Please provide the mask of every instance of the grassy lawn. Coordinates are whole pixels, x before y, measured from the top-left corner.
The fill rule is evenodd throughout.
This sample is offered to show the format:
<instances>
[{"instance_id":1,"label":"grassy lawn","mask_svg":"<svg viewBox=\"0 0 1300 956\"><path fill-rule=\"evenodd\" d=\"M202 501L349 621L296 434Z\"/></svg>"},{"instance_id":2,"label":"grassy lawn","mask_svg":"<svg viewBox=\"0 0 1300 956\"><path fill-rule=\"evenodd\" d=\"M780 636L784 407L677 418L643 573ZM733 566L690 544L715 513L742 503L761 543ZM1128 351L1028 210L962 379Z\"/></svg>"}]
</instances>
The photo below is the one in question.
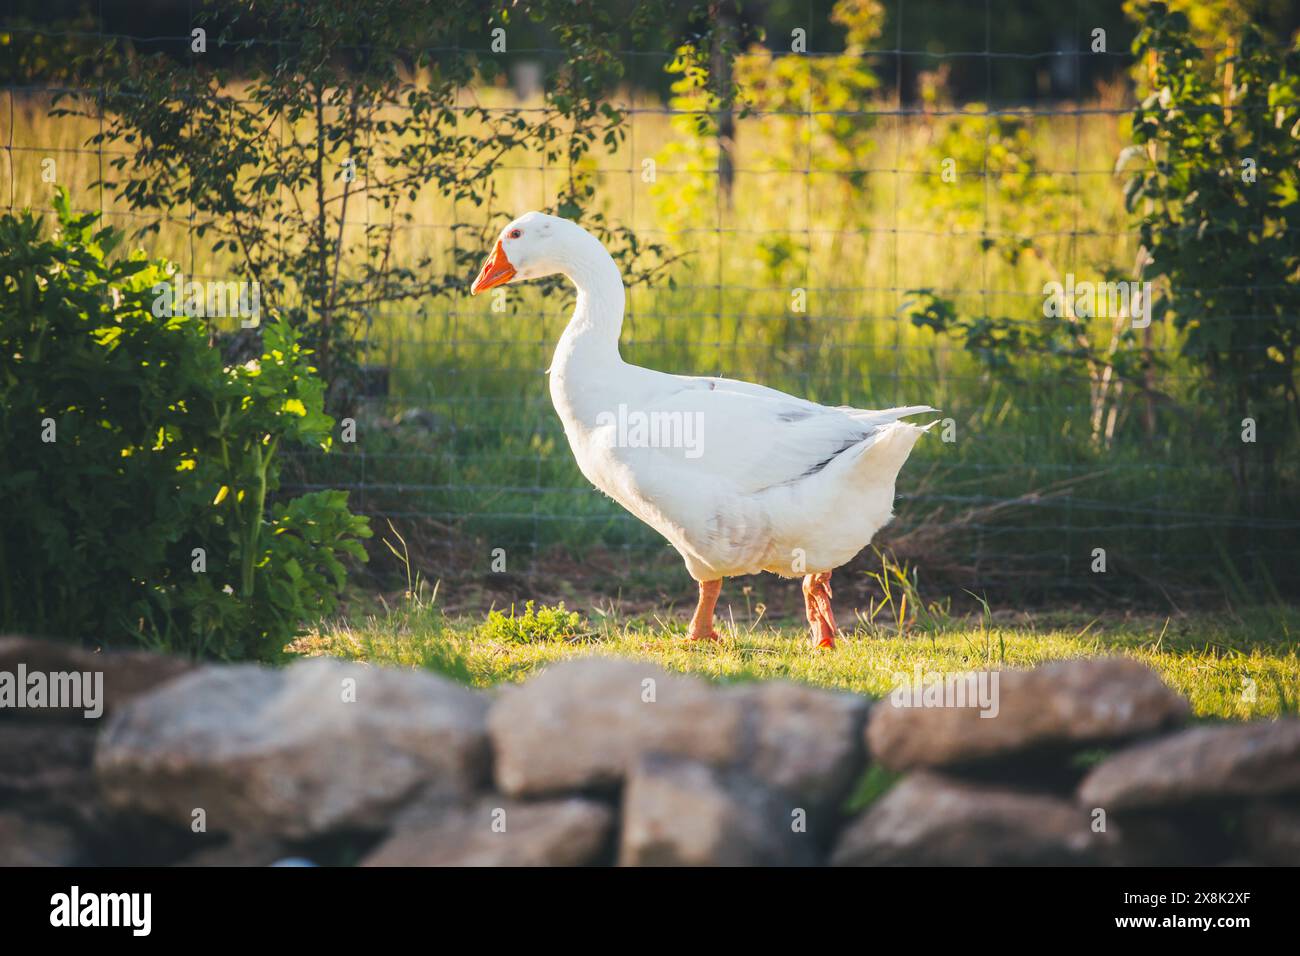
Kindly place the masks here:
<instances>
[{"instance_id":1,"label":"grassy lawn","mask_svg":"<svg viewBox=\"0 0 1300 956\"><path fill-rule=\"evenodd\" d=\"M292 646L298 653L330 655L380 664L431 668L478 687L524 679L557 659L600 654L648 659L670 669L721 681L779 678L882 696L918 665L925 671L954 671L986 667L1028 667L1047 660L1120 653L1150 663L1168 684L1187 696L1199 716L1244 719L1296 712L1300 701L1300 612L1291 608L1257 608L1234 614L1086 618L1072 612L1035 615L1001 613L929 619L900 633L892 623L840 621L845 633L836 650L818 652L809 646L805 629L794 622L721 620L721 641L700 645L684 640L685 614L667 620L653 615L624 618L613 613L588 617L544 613L524 621L522 611L485 618L447 615L433 603L414 599L399 607L345 621L325 622Z\"/></svg>"}]
</instances>

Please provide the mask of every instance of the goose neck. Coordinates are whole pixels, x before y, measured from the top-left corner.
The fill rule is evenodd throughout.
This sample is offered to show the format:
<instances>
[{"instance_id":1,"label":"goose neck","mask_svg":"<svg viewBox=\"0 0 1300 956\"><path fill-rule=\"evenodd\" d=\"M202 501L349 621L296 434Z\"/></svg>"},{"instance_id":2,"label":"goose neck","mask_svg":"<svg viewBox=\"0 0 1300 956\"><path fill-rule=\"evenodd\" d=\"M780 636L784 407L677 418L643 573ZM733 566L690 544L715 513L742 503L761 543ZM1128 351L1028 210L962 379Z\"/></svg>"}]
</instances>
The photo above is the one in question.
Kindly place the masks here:
<instances>
[{"instance_id":1,"label":"goose neck","mask_svg":"<svg viewBox=\"0 0 1300 956\"><path fill-rule=\"evenodd\" d=\"M573 283L577 291L576 305L561 340L557 355L576 353L594 353L602 357L618 358L618 342L622 326L625 304L625 291L618 268L612 257L597 244L599 255L589 255L574 259L565 266L564 273Z\"/></svg>"}]
</instances>

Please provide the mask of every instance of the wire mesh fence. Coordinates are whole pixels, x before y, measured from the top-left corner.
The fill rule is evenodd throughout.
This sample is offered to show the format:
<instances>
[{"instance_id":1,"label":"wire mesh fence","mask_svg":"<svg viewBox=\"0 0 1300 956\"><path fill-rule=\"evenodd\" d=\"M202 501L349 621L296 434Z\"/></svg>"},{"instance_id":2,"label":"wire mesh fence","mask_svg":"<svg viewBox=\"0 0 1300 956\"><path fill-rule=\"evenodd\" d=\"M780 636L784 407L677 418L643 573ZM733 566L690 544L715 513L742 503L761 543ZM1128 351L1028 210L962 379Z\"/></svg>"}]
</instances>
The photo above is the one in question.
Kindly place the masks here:
<instances>
[{"instance_id":1,"label":"wire mesh fence","mask_svg":"<svg viewBox=\"0 0 1300 956\"><path fill-rule=\"evenodd\" d=\"M624 135L579 158L519 148L494 165L488 204L480 205L417 189L410 218L388 226L386 255L415 271L449 272L488 250L496 229L528 208L552 209L576 182L591 188L591 209L657 248L658 265L630 277L621 351L627 361L666 371L746 379L836 406L935 405L939 423L906 466L898 483L897 518L879 539L928 577L962 589L1060 597L1175 594L1264 580L1283 590L1295 589L1294 461L1273 462L1284 490L1262 506L1241 504L1243 420L1205 400L1204 373L1184 356L1185 335L1167 321L1134 322L1153 302L1113 295L1116 284L1143 282L1143 246L1118 165L1138 102L1125 78L1138 62L1124 39L1101 44L1080 14L1060 49L1010 50L997 47L998 4L985 3L983 49L942 51L908 32L905 0L891 5L891 33L868 46L815 50L816 34L730 52L726 75L745 95L724 104L688 82L680 50L621 49L626 82L607 93ZM362 373L345 410L356 431L325 454L299 452L283 492L339 487L429 577L481 577L500 571L583 581L615 571L622 588L654 588L680 567L668 544L581 478L549 399L545 370L573 303L566 289L518 287L497 303L468 298L469 268L463 286L361 308ZM104 138L103 98L93 85L16 82L5 86L6 208L47 208L51 182L67 186L75 204L123 227L156 226L142 241L193 279L225 280L240 270L236 258L213 251L196 208L136 209L107 183L137 154ZM553 108L539 90L567 51L541 47L512 50L510 85L464 84L445 120L460 133ZM341 258L370 262L383 209L363 190L383 168L363 162L354 203L339 220ZM1241 282L1241 312L1217 317L1226 324L1256 320L1261 294L1295 314L1294 284L1271 289ZM86 30L77 40L189 52L192 35L138 36ZM1051 314L1052 303L1085 284L1113 294L1111 312ZM277 192L249 220L274 230L292 196ZM1203 289L1155 287L1152 297L1222 295L1233 290L1208 277ZM1073 352L1036 333L1046 322L1066 327ZM370 572L382 583L399 571L381 548ZM269 142L296 135L283 117L266 117ZM81 115L49 115L58 95L81 106ZM967 76L965 96L953 93L947 79L957 63ZM998 98L1006 87L1044 90L1036 97ZM1242 104L1226 122L1251 123L1252 106ZM969 95L970 75L982 65L982 96ZM487 61L499 50L456 46ZM665 74L677 83L665 96L654 91ZM70 32L25 28L52 40Z\"/></svg>"}]
</instances>

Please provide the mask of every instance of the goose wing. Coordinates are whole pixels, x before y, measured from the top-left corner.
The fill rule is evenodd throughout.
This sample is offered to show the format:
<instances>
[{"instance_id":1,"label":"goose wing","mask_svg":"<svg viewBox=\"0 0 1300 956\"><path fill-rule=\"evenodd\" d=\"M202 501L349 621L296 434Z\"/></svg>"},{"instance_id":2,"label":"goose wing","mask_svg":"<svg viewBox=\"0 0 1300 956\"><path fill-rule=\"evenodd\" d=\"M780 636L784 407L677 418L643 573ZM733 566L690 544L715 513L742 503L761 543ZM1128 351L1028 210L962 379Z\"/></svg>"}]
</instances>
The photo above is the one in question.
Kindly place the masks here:
<instances>
[{"instance_id":1,"label":"goose wing","mask_svg":"<svg viewBox=\"0 0 1300 956\"><path fill-rule=\"evenodd\" d=\"M646 465L674 469L686 480L713 480L737 494L750 494L816 474L848 450L870 437L879 426L912 414L934 410L927 406L908 406L877 411L843 407L829 407L767 387L730 379L655 374L661 378L646 395L643 410L646 420L660 423L660 438L666 429L683 440L661 441L633 457L643 460L642 453L651 456Z\"/></svg>"}]
</instances>

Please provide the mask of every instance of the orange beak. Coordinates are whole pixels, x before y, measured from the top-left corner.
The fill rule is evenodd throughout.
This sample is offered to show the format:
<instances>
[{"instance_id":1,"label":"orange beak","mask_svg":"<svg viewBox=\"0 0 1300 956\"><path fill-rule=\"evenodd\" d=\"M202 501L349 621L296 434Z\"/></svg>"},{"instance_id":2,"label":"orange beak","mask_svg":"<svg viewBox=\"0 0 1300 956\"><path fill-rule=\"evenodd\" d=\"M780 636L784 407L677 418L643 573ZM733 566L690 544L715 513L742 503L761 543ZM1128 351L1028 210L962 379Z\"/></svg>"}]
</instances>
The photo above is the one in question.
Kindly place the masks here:
<instances>
[{"instance_id":1,"label":"orange beak","mask_svg":"<svg viewBox=\"0 0 1300 956\"><path fill-rule=\"evenodd\" d=\"M507 282L516 275L516 269L509 261L499 239L494 248L471 287L471 295L493 288Z\"/></svg>"}]
</instances>

